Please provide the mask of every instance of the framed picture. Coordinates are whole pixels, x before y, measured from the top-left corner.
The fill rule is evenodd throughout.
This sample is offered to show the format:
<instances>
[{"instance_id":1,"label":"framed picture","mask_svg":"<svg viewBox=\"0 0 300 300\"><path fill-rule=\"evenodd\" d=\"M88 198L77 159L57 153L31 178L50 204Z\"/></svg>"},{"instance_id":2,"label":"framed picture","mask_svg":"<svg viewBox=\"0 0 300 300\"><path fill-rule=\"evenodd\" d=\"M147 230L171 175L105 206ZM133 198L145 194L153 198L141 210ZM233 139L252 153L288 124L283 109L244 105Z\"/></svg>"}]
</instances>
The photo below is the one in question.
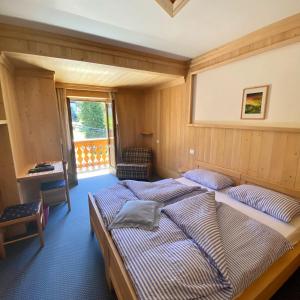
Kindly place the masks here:
<instances>
[{"instance_id":1,"label":"framed picture","mask_svg":"<svg viewBox=\"0 0 300 300\"><path fill-rule=\"evenodd\" d=\"M246 88L243 91L243 96L241 114L241 119L265 119L266 106L267 102L268 93L269 85L264 85L266 86L260 86L256 87Z\"/></svg>"}]
</instances>

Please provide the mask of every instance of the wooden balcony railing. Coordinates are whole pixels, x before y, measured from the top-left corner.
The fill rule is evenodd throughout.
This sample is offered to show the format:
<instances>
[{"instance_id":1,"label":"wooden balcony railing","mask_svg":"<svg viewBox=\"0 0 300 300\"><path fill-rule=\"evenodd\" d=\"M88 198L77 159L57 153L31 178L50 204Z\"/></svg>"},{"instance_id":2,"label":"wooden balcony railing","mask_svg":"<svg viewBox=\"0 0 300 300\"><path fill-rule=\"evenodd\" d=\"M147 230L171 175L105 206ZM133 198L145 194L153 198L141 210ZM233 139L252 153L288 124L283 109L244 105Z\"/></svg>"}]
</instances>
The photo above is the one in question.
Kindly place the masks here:
<instances>
[{"instance_id":1,"label":"wooden balcony railing","mask_svg":"<svg viewBox=\"0 0 300 300\"><path fill-rule=\"evenodd\" d=\"M76 159L76 163L78 171L85 171L94 170L107 167L109 166L109 158L108 139L87 139L89 140L76 141L74 142Z\"/></svg>"}]
</instances>

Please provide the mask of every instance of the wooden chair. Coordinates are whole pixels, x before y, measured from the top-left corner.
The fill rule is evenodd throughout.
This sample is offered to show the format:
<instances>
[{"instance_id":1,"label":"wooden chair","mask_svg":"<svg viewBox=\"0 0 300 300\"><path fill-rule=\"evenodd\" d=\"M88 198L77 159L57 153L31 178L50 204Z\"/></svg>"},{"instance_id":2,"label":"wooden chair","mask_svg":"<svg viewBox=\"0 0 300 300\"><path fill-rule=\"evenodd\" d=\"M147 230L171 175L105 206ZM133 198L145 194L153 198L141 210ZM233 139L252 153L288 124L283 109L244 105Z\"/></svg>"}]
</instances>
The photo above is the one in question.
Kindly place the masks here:
<instances>
[{"instance_id":1,"label":"wooden chair","mask_svg":"<svg viewBox=\"0 0 300 300\"><path fill-rule=\"evenodd\" d=\"M68 210L71 211L71 206L69 192L68 179L67 166L67 162L63 161L63 169L64 177L63 179L46 182L41 183L40 189L40 193L43 204L45 199L46 194L52 193L55 192L62 190L64 191L66 197L66 201L68 205Z\"/></svg>"},{"instance_id":2,"label":"wooden chair","mask_svg":"<svg viewBox=\"0 0 300 300\"><path fill-rule=\"evenodd\" d=\"M0 257L5 259L6 255L5 246L6 245L34 237L39 236L41 248L44 246L43 227L43 209L42 202L35 202L22 204L6 207L0 215ZM4 230L9 226L19 224L25 224L31 222L36 222L37 226L37 233L31 234L26 235L13 240L5 241L4 234Z\"/></svg>"}]
</instances>

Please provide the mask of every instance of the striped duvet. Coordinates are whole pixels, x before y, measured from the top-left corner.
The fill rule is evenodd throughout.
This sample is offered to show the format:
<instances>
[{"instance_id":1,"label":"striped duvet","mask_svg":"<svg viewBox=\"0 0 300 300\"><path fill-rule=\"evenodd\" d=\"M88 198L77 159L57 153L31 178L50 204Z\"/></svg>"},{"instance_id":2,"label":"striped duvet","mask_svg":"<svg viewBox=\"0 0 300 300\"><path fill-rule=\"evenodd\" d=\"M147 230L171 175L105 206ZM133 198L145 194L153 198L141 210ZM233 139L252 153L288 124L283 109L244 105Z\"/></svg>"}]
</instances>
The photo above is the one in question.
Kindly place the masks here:
<instances>
[{"instance_id":1,"label":"striped duvet","mask_svg":"<svg viewBox=\"0 0 300 300\"><path fill-rule=\"evenodd\" d=\"M164 207L159 228L154 231L146 231L134 228L113 229L111 233L126 268L133 282L139 299L179 300L190 299L232 299L246 288L276 260L292 247L280 234L267 227L251 219L223 203L217 203L214 198L214 193L199 193L193 196L189 193L184 199ZM126 200L132 199L139 200L128 188L119 184L95 195L98 207L107 225L111 222L114 216Z\"/></svg>"}]
</instances>

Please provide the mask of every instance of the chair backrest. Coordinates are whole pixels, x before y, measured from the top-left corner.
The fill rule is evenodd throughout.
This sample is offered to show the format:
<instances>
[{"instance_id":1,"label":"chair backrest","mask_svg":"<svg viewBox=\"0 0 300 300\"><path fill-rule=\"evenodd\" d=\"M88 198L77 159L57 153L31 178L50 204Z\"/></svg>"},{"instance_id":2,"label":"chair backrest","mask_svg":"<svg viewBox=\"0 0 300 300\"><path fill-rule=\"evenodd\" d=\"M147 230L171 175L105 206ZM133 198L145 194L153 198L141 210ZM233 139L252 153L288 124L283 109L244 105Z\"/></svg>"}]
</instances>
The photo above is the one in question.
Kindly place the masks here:
<instances>
[{"instance_id":1,"label":"chair backrest","mask_svg":"<svg viewBox=\"0 0 300 300\"><path fill-rule=\"evenodd\" d=\"M125 148L122 152L122 158L123 162L128 163L150 163L152 160L152 151L150 148L136 147L128 147L130 148Z\"/></svg>"}]
</instances>

